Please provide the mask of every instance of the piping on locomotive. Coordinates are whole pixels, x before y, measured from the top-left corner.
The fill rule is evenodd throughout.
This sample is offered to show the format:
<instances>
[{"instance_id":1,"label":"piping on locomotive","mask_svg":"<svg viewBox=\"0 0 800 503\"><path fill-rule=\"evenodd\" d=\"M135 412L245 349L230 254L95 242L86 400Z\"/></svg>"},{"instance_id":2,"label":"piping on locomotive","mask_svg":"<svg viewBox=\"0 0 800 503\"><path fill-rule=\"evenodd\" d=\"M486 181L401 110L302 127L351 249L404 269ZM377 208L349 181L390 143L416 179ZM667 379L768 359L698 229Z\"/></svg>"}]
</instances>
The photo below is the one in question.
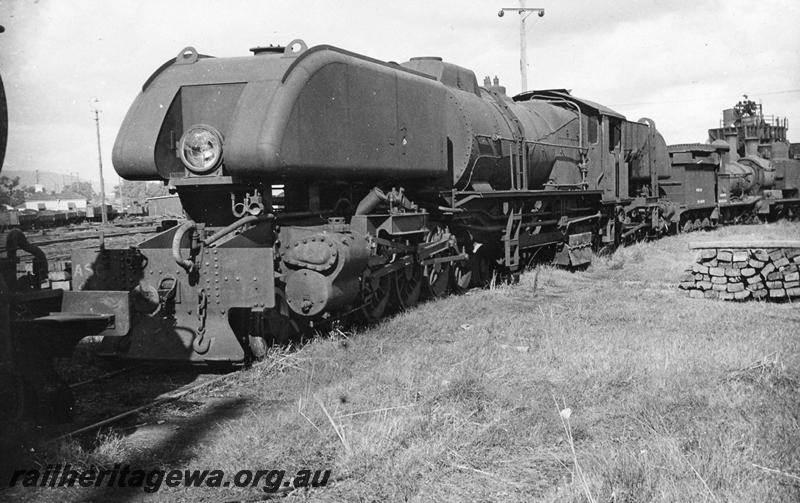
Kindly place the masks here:
<instances>
[{"instance_id":1,"label":"piping on locomotive","mask_svg":"<svg viewBox=\"0 0 800 503\"><path fill-rule=\"evenodd\" d=\"M435 57L415 58L401 64L383 62L330 46L309 47L297 39L285 47L256 48L250 57L211 58L188 46L149 77L122 124L113 151L114 168L127 180L161 180L176 189L189 220L128 250L74 251L72 289L118 297L130 328L124 336L107 336L104 342L109 353L131 358L237 362L262 357L269 342L286 342L295 334L332 316L356 312L373 321L392 309L410 308L424 295L441 296L451 290L489 282L495 270L516 274L543 249L556 249L555 263L578 266L588 263L592 246L615 242L636 231L666 229L671 215L658 200L658 182L670 173L666 145L650 119L632 123L612 110L560 90L527 92L510 99L496 81L479 86L473 72Z\"/></svg>"}]
</instances>

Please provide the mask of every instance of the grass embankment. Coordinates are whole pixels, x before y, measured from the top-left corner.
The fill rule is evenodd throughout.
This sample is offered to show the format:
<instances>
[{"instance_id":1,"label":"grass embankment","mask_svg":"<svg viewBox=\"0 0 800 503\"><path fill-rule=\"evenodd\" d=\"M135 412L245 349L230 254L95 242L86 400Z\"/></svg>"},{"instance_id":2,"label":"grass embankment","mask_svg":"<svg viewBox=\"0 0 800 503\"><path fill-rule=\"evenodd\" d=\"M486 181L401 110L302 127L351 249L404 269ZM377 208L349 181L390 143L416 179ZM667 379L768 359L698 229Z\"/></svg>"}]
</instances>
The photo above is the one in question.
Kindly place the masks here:
<instances>
[{"instance_id":1,"label":"grass embankment","mask_svg":"<svg viewBox=\"0 0 800 503\"><path fill-rule=\"evenodd\" d=\"M347 338L317 341L282 359L280 373L264 376L264 366L243 372L217 394L236 401L236 413L204 421L152 447L136 441L136 436L106 438L93 450L66 443L59 451L64 458L92 463L134 462L140 466L219 468L233 472L245 468L331 468L333 483L305 494L319 501L435 500L440 501L797 501L800 497L800 310L796 304L739 303L690 299L676 287L682 272L695 260L686 243L705 238L740 237L772 239L800 238L800 224L775 224L672 237L619 250L611 257L597 259L588 271L574 274L550 268L524 274L519 285L479 291L428 303ZM162 488L158 499L220 500L260 495L256 489L193 489L170 492ZM209 404L188 414L173 406L164 416L218 417Z\"/></svg>"}]
</instances>

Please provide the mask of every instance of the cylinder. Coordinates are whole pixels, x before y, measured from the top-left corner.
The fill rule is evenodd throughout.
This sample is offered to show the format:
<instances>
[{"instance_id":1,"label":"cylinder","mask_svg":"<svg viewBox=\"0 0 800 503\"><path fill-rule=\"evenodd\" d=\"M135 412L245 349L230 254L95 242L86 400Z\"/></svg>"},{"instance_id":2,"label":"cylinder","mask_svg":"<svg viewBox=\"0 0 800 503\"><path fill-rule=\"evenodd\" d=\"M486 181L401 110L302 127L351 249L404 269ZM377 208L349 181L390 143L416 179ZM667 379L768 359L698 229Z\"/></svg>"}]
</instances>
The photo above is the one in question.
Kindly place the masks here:
<instances>
[{"instance_id":1,"label":"cylinder","mask_svg":"<svg viewBox=\"0 0 800 503\"><path fill-rule=\"evenodd\" d=\"M359 279L362 273L366 269L370 246L362 235L347 233L329 232L320 228L307 228L291 227L282 229L281 242L286 243L281 248L281 257L286 275L286 300L291 310L300 315L310 317L342 308L352 303L359 293L360 284Z\"/></svg>"}]
</instances>

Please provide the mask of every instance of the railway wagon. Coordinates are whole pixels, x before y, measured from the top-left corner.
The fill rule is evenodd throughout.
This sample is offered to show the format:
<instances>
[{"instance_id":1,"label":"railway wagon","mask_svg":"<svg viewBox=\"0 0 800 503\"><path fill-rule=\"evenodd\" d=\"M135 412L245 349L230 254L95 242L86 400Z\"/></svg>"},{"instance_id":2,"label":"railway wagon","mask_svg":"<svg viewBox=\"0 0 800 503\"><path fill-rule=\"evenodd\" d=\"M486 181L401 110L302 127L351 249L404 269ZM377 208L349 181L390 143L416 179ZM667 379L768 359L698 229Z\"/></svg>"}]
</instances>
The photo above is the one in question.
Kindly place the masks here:
<instances>
[{"instance_id":1,"label":"railway wagon","mask_svg":"<svg viewBox=\"0 0 800 503\"><path fill-rule=\"evenodd\" d=\"M19 212L16 210L8 210L0 209L0 231L4 231L8 229L14 228L18 228L20 225Z\"/></svg>"}]
</instances>

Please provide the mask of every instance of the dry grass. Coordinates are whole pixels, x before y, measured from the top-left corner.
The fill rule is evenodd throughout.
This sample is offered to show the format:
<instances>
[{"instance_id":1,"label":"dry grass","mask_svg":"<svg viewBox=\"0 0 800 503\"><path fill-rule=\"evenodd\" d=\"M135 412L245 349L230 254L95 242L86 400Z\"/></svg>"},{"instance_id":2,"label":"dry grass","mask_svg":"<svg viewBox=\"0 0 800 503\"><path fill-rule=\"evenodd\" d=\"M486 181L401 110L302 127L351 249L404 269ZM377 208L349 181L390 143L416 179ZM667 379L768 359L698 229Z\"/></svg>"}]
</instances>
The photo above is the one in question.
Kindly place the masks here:
<instances>
[{"instance_id":1,"label":"dry grass","mask_svg":"<svg viewBox=\"0 0 800 503\"><path fill-rule=\"evenodd\" d=\"M518 286L503 286L428 303L361 333L316 341L284 359L279 374L262 375L258 369L242 372L234 384L215 393L244 400L240 413L224 420L204 422L187 443L156 451L115 434L92 447L63 446L49 463L80 454L83 463L107 463L124 458L171 467L214 467L234 471L245 468L332 468L334 484L302 494L313 501L576 501L624 502L655 501L797 501L800 497L800 314L796 304L736 303L687 299L675 286L681 273L695 258L686 243L703 238L701 233L634 245L597 260L587 272L574 274L546 267L523 275ZM707 237L787 238L800 235L798 223L716 230ZM260 496L257 490L193 489L189 492L161 490L159 499L221 500ZM29 490L20 496L42 496Z\"/></svg>"}]
</instances>

